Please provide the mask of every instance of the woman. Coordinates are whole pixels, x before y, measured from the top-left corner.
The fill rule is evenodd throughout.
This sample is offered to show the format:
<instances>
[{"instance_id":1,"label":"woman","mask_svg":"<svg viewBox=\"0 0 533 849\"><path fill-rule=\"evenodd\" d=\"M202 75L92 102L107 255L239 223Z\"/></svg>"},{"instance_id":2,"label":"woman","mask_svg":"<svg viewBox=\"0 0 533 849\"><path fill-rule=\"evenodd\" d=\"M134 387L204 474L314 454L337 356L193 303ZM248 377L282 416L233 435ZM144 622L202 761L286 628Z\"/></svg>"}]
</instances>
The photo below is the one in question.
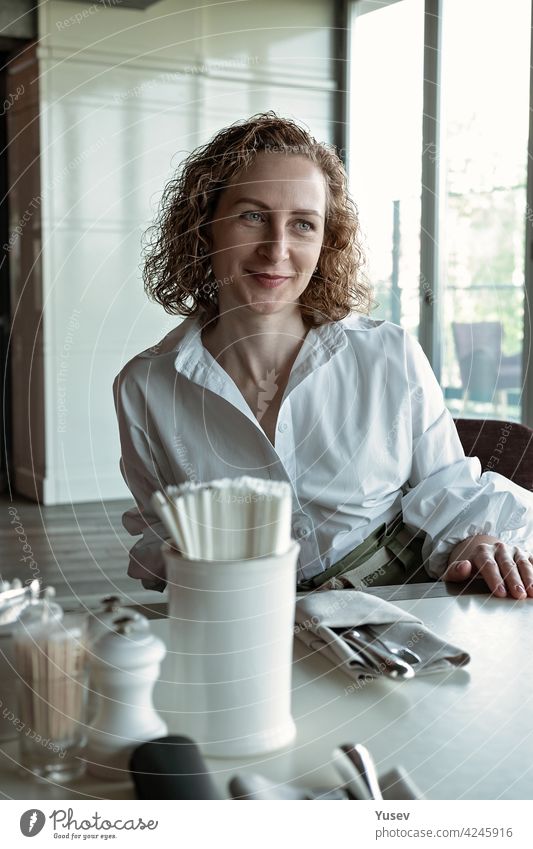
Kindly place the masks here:
<instances>
[{"instance_id":1,"label":"woman","mask_svg":"<svg viewBox=\"0 0 533 849\"><path fill-rule=\"evenodd\" d=\"M164 564L159 550L166 531L149 505L152 492L168 484L246 474L290 481L293 492L293 533L301 545L297 576L301 587L336 587L419 579L421 563L431 577L462 582L478 572L496 597L533 598L533 496L495 472L481 474L479 460L465 457L441 391L419 344L393 323L368 319L372 296L363 276L357 212L347 193L347 177L337 154L291 121L267 112L230 126L190 155L164 193L159 220L153 229L144 271L146 292L169 312L188 317L158 344L129 361L113 382L122 448L121 471L138 505L124 514L123 523L131 535L143 534L130 553L129 573L148 587L164 588Z\"/></svg>"}]
</instances>

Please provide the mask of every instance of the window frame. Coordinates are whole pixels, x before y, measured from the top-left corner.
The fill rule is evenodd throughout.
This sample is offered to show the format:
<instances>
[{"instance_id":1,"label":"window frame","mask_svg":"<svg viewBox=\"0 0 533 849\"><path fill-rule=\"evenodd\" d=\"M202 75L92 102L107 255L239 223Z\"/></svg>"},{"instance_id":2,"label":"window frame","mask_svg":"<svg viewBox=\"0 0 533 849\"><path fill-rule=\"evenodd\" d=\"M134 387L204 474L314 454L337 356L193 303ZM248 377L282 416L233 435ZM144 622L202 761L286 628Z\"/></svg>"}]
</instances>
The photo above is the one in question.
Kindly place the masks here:
<instances>
[{"instance_id":1,"label":"window frame","mask_svg":"<svg viewBox=\"0 0 533 849\"><path fill-rule=\"evenodd\" d=\"M440 158L442 147L440 114L441 104L442 14L444 0L424 0L424 73L423 90L421 215L420 230L419 341L440 384L442 367L442 331L440 317L442 266L438 237L443 204L445 196ZM521 406L521 422L533 428L533 378L530 366L530 354L533 343L533 64L533 0L532 1L530 56L530 87L527 181L527 212L524 224L526 229L524 267L524 309L522 353L523 359ZM335 31L342 40L342 52L335 53L341 59L336 66L343 66L338 75L338 89L342 94L343 104L336 111L337 130L337 143L345 154L350 121L349 108L349 73L351 34L354 18L403 0L341 0L337 7ZM349 156L343 156L343 160L349 170ZM339 19L345 23L338 24Z\"/></svg>"}]
</instances>

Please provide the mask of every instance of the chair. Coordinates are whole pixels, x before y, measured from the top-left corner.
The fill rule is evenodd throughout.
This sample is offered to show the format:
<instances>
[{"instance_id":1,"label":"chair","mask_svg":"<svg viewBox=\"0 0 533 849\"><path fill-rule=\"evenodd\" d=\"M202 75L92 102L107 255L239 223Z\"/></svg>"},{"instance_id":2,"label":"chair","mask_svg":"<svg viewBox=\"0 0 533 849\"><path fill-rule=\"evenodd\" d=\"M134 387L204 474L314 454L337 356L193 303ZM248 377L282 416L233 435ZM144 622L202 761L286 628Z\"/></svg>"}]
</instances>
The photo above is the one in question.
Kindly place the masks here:
<instances>
[{"instance_id":1,"label":"chair","mask_svg":"<svg viewBox=\"0 0 533 849\"><path fill-rule=\"evenodd\" d=\"M452 327L456 352L464 395L464 400L483 402L489 402L493 400L496 393L500 393L498 400L503 403L501 395L510 389L520 389L522 368L520 354L509 356L502 355L503 324L495 322L460 323L452 322Z\"/></svg>"},{"instance_id":2,"label":"chair","mask_svg":"<svg viewBox=\"0 0 533 849\"><path fill-rule=\"evenodd\" d=\"M476 456L480 459L483 471L490 470L501 474L528 490L533 492L533 429L519 423L494 420L464 419L459 418L454 421L466 456Z\"/></svg>"}]
</instances>

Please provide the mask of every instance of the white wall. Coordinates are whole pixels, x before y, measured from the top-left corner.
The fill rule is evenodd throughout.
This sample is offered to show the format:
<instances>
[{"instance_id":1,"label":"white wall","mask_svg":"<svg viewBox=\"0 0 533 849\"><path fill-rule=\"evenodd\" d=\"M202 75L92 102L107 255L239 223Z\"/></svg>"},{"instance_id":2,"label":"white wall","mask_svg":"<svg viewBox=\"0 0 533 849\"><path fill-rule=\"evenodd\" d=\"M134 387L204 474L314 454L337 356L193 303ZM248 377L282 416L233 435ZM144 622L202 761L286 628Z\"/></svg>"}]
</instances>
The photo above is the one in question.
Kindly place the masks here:
<instances>
[{"instance_id":1,"label":"white wall","mask_svg":"<svg viewBox=\"0 0 533 849\"><path fill-rule=\"evenodd\" d=\"M48 504L129 496L118 469L120 450L111 391L112 378L132 355L155 342L179 321L148 301L142 289L140 236L154 214L163 187L182 157L228 123L268 108L304 121L317 138L332 141L334 82L331 77L333 6L326 0L250 0L246 2L210 2L190 10L190 0L163 0L144 12L51 0L40 5L39 78L41 105L41 148L46 456L43 501Z\"/></svg>"}]
</instances>

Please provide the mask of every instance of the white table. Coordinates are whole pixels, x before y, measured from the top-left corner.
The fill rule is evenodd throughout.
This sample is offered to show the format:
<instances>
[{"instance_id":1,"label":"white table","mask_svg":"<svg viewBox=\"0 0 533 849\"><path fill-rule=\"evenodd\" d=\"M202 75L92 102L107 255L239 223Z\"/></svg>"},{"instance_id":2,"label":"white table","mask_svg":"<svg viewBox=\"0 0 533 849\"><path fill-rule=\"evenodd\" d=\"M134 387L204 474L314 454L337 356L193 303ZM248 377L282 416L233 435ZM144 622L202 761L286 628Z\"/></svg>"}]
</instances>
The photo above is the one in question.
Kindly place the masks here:
<instances>
[{"instance_id":1,"label":"white table","mask_svg":"<svg viewBox=\"0 0 533 849\"><path fill-rule=\"evenodd\" d=\"M248 761L211 760L207 762L219 787L225 792L229 778L237 772L259 772L282 783L291 781L310 786L333 786L339 782L329 760L333 747L344 742L363 742L371 751L382 774L394 765L403 764L428 799L533 799L533 732L530 725L533 712L533 656L530 636L533 624L533 602L516 602L480 595L403 600L396 604L422 618L427 626L465 649L473 656L470 666L452 672L401 682L378 680L361 689L350 688L350 679L296 642L293 681L293 714L299 731L296 740L290 748ZM0 747L0 792L4 798L135 798L130 782L104 782L87 776L66 787L39 782L18 773L16 740ZM173 713L163 713L172 733L187 734L187 726ZM153 620L152 630L164 639L168 630L168 620ZM156 687L156 703L162 692Z\"/></svg>"}]
</instances>

